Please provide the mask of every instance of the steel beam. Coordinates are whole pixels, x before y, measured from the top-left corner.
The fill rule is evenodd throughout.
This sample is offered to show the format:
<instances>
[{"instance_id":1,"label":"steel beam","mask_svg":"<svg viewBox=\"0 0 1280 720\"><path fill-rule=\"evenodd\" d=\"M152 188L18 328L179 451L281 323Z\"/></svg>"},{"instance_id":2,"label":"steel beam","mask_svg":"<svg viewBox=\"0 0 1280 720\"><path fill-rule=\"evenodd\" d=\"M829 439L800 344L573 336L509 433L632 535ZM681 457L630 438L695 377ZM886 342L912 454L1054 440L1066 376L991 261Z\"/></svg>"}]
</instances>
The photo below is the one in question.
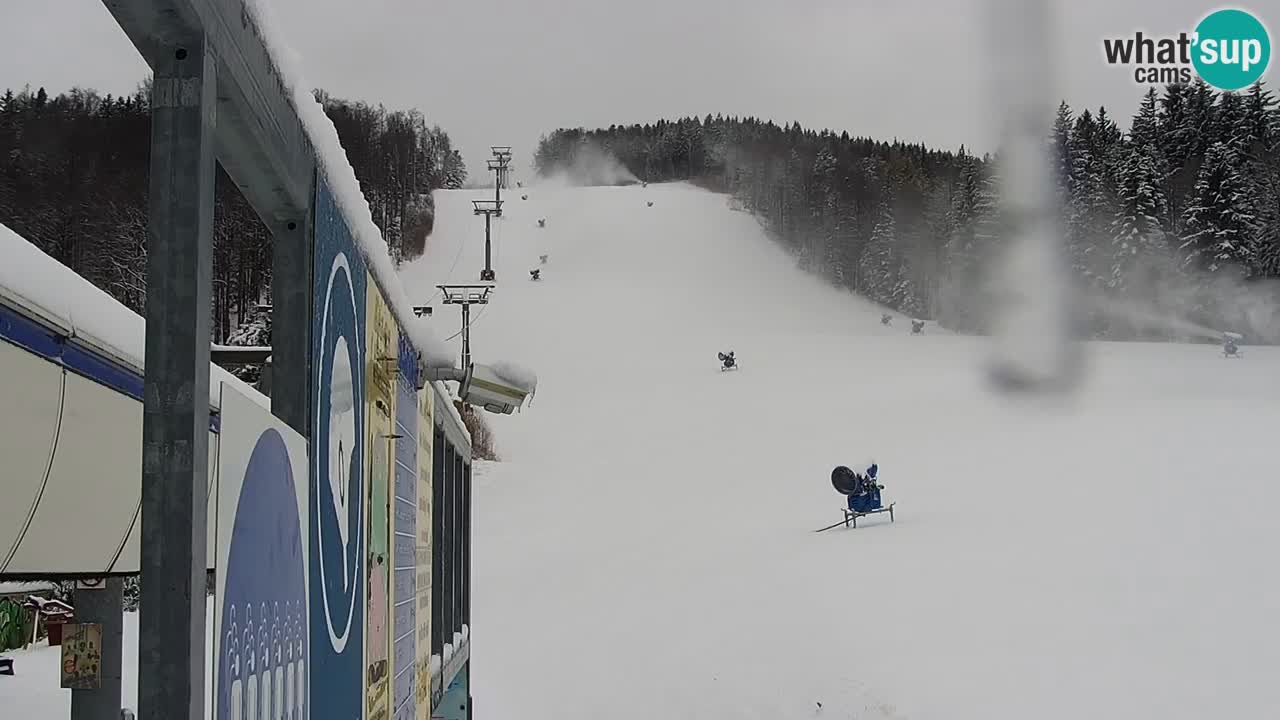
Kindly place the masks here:
<instances>
[{"instance_id":1,"label":"steel beam","mask_svg":"<svg viewBox=\"0 0 1280 720\"><path fill-rule=\"evenodd\" d=\"M206 520L210 359L213 191L214 185L215 59L204 36L192 35L159 47L153 65L148 235L141 517L138 717L142 720L200 720L204 714L206 575Z\"/></svg>"}]
</instances>

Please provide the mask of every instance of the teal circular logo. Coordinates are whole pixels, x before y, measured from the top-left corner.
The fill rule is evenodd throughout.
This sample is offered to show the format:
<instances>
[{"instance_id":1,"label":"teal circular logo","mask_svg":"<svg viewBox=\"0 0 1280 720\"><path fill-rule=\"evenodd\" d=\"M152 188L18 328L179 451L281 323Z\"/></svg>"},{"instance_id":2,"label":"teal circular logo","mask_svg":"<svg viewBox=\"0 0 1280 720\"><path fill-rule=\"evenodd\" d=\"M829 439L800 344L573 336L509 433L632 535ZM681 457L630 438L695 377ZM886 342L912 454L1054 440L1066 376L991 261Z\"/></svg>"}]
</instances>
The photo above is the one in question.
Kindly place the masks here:
<instances>
[{"instance_id":1,"label":"teal circular logo","mask_svg":"<svg viewBox=\"0 0 1280 720\"><path fill-rule=\"evenodd\" d=\"M1265 27L1259 19L1246 11L1235 9L1222 9L1207 15L1196 27L1192 59L1195 69L1205 82L1221 90L1234 91L1247 87L1261 78L1269 63L1271 51L1270 37Z\"/></svg>"}]
</instances>

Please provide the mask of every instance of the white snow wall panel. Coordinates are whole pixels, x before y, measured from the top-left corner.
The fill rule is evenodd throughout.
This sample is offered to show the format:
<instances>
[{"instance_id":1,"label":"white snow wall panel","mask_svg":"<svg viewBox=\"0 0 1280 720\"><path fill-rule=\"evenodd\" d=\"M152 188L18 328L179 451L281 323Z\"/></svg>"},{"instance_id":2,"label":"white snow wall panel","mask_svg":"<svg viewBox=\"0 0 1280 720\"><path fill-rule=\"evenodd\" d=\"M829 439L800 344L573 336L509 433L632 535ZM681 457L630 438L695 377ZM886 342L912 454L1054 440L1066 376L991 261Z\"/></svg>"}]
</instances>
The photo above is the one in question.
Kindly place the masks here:
<instances>
[{"instance_id":1,"label":"white snow wall panel","mask_svg":"<svg viewBox=\"0 0 1280 720\"><path fill-rule=\"evenodd\" d=\"M138 571L141 464L142 403L136 399L64 369L57 364L14 345L0 342L0 472L0 575L130 573ZM218 435L209 433L209 475L211 486L216 482ZM213 568L215 520L213 506L209 506L208 567Z\"/></svg>"},{"instance_id":2,"label":"white snow wall panel","mask_svg":"<svg viewBox=\"0 0 1280 720\"><path fill-rule=\"evenodd\" d=\"M62 367L14 345L0 341L0 406L0 572L4 568L27 526L27 522L44 486L57 435L60 415L63 371Z\"/></svg>"}]
</instances>

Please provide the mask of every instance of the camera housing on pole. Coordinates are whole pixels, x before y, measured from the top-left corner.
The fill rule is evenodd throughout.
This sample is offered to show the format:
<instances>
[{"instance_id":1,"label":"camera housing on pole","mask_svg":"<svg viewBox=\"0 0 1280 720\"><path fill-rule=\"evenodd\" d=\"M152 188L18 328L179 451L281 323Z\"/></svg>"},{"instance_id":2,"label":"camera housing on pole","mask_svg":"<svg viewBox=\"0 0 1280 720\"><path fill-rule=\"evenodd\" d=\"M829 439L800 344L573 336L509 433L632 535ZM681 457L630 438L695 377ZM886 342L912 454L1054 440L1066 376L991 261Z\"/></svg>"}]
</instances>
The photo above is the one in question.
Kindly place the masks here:
<instances>
[{"instance_id":1,"label":"camera housing on pole","mask_svg":"<svg viewBox=\"0 0 1280 720\"><path fill-rule=\"evenodd\" d=\"M485 215L485 265L480 274L480 281L485 282L493 282L496 276L491 263L491 220L493 216L502 217L502 202L498 200L473 200L474 210L474 215Z\"/></svg>"},{"instance_id":2,"label":"camera housing on pole","mask_svg":"<svg viewBox=\"0 0 1280 720\"><path fill-rule=\"evenodd\" d=\"M472 363L470 343L470 306L475 305L487 305L494 286L485 284L462 284L458 285L437 285L443 294L443 304L460 305L462 310L462 357L461 368L439 369L426 374L433 380L450 380L459 382L459 397L462 401L493 413L510 414L521 407L530 393L530 388L522 387L506 379L491 366Z\"/></svg>"}]
</instances>

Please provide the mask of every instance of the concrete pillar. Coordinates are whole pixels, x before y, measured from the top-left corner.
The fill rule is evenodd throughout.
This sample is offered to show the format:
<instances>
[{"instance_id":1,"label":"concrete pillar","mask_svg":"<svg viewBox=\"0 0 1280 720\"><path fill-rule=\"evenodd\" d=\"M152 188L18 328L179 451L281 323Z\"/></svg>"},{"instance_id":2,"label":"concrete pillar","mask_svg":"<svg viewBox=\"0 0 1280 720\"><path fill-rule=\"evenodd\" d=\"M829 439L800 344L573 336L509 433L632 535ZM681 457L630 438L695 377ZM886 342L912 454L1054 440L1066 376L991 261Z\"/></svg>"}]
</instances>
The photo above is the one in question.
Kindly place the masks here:
<instances>
[{"instance_id":1,"label":"concrete pillar","mask_svg":"<svg viewBox=\"0 0 1280 720\"><path fill-rule=\"evenodd\" d=\"M71 693L71 720L118 720L121 716L122 689L123 603L123 579L113 578L105 581L102 587L94 589L76 589L74 593L75 622L80 623L96 623L102 625L101 666L101 687L94 690L83 690L73 689Z\"/></svg>"},{"instance_id":2,"label":"concrete pillar","mask_svg":"<svg viewBox=\"0 0 1280 720\"><path fill-rule=\"evenodd\" d=\"M206 516L209 410L213 196L214 186L215 61L203 36L190 36L158 48L153 63L148 236L142 484L138 697L138 717L142 720L199 720L203 718L206 653Z\"/></svg>"}]
</instances>

